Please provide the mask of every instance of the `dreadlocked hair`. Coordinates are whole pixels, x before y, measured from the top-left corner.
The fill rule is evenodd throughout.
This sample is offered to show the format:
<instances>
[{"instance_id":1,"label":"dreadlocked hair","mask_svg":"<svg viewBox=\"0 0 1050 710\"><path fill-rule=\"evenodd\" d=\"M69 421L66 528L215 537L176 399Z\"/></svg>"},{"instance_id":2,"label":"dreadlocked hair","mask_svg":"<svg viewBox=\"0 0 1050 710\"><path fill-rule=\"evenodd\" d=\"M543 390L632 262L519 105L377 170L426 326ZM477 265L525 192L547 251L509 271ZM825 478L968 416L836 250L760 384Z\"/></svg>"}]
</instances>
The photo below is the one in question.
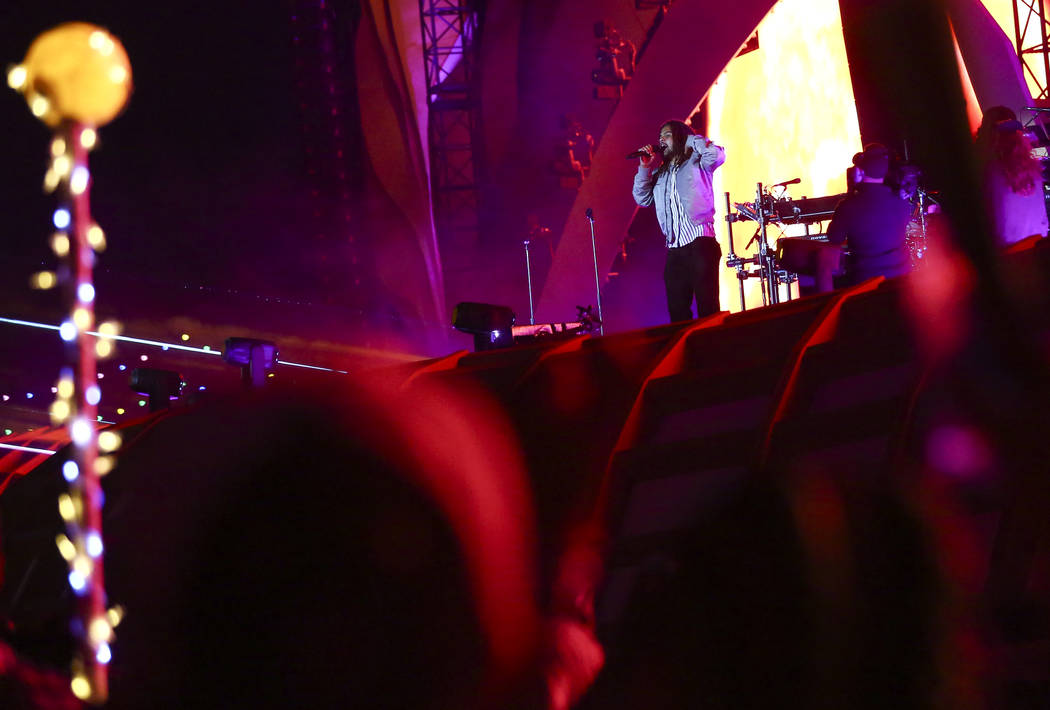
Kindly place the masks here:
<instances>
[{"instance_id":1,"label":"dreadlocked hair","mask_svg":"<svg viewBox=\"0 0 1050 710\"><path fill-rule=\"evenodd\" d=\"M672 151L669 157L665 158L656 172L658 176L669 169L672 165L679 166L692 155L692 148L687 146L687 138L693 134L692 128L684 122L677 120L670 120L661 125L660 130L661 134L665 128L670 128L672 135Z\"/></svg>"}]
</instances>

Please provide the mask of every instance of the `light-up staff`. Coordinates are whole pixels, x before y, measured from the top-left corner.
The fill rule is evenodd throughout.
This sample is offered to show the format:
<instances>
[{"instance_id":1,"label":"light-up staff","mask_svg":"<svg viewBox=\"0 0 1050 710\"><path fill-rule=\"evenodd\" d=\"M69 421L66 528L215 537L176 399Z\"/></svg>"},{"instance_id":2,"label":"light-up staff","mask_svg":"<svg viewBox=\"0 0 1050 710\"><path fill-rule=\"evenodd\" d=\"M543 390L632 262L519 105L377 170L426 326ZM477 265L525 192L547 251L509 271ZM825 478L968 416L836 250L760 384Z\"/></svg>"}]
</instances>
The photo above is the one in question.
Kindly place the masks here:
<instances>
[{"instance_id":1,"label":"light-up staff","mask_svg":"<svg viewBox=\"0 0 1050 710\"><path fill-rule=\"evenodd\" d=\"M124 108L131 90L131 70L127 55L119 41L102 28L84 23L66 23L43 33L34 40L23 62L8 71L8 85L23 94L32 113L53 129L50 165L45 176L45 189L56 194L57 204L52 219L55 231L50 244L61 262L56 274L43 273L33 276L36 287L60 286L70 314L58 330L67 347L68 365L62 370L51 412L53 422L68 425L74 455L61 468L70 490L59 497L59 511L66 525L66 534L57 538L58 549L69 565L68 582L78 598L77 615L71 626L77 642L71 686L77 698L101 705L108 696L107 665L111 658L110 642L119 613L107 609L103 572L102 497L100 478L113 467L112 457L105 455L120 446L119 436L109 431L96 435L96 414L101 395L97 377L96 356L104 357L112 351L112 340L87 335L95 329L94 310L95 291L92 275L95 252L105 247L104 235L90 215L88 154L97 142L96 128L110 122ZM115 325L102 323L97 329L103 335L116 335Z\"/></svg>"}]
</instances>

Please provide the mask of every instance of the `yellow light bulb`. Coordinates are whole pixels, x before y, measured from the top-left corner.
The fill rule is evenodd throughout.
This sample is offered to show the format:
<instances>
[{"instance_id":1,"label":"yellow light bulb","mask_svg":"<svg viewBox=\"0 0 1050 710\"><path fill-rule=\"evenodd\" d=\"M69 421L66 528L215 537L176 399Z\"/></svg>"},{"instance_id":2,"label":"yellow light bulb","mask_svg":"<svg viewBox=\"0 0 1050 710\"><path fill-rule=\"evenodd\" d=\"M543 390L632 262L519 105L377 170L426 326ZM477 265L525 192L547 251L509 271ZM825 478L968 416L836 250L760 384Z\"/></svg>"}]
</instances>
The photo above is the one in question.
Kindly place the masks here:
<instances>
[{"instance_id":1,"label":"yellow light bulb","mask_svg":"<svg viewBox=\"0 0 1050 710\"><path fill-rule=\"evenodd\" d=\"M92 317L91 313L88 309L81 307L74 308L73 317L73 321L79 330L87 330L91 328L92 322Z\"/></svg>"},{"instance_id":2,"label":"yellow light bulb","mask_svg":"<svg viewBox=\"0 0 1050 710\"><path fill-rule=\"evenodd\" d=\"M112 637L112 629L107 619L104 616L94 617L90 624L88 633L91 641L96 645L109 641Z\"/></svg>"},{"instance_id":3,"label":"yellow light bulb","mask_svg":"<svg viewBox=\"0 0 1050 710\"><path fill-rule=\"evenodd\" d=\"M125 611L123 607L119 605L116 605L107 611L107 619L112 627L116 628L120 623L124 617Z\"/></svg>"},{"instance_id":4,"label":"yellow light bulb","mask_svg":"<svg viewBox=\"0 0 1050 710\"><path fill-rule=\"evenodd\" d=\"M117 450L121 445L122 441L120 435L112 431L108 431L99 432L98 439L98 445L100 450L107 453Z\"/></svg>"},{"instance_id":5,"label":"yellow light bulb","mask_svg":"<svg viewBox=\"0 0 1050 710\"><path fill-rule=\"evenodd\" d=\"M60 137L54 139L51 144L51 150L52 156L58 157L56 156L63 155L66 151L66 141Z\"/></svg>"},{"instance_id":6,"label":"yellow light bulb","mask_svg":"<svg viewBox=\"0 0 1050 710\"><path fill-rule=\"evenodd\" d=\"M72 397L74 392L74 384L72 379L66 378L61 378L57 384L57 392L59 396L67 399Z\"/></svg>"},{"instance_id":7,"label":"yellow light bulb","mask_svg":"<svg viewBox=\"0 0 1050 710\"><path fill-rule=\"evenodd\" d=\"M85 23L73 22L60 25L41 34L32 43L23 62L26 72L26 86L46 93L46 106L34 106L34 95L28 96L33 113L49 125L56 126L65 120L98 127L109 122L124 108L131 90L130 64L124 48L104 29Z\"/></svg>"},{"instance_id":8,"label":"yellow light bulb","mask_svg":"<svg viewBox=\"0 0 1050 710\"><path fill-rule=\"evenodd\" d=\"M60 177L64 177L68 175L72 168L72 161L66 154L60 154L53 159L52 168Z\"/></svg>"},{"instance_id":9,"label":"yellow light bulb","mask_svg":"<svg viewBox=\"0 0 1050 710\"><path fill-rule=\"evenodd\" d=\"M80 554L74 558L71 564L72 569L81 575L85 579L91 576L93 569L93 563L86 555Z\"/></svg>"},{"instance_id":10,"label":"yellow light bulb","mask_svg":"<svg viewBox=\"0 0 1050 710\"><path fill-rule=\"evenodd\" d=\"M51 242L52 250L60 257L64 257L69 253L70 247L70 241L67 234L62 232L60 232L53 235Z\"/></svg>"},{"instance_id":11,"label":"yellow light bulb","mask_svg":"<svg viewBox=\"0 0 1050 710\"><path fill-rule=\"evenodd\" d=\"M70 495L66 494L61 494L58 499L60 516L67 522L73 521L76 511L74 503Z\"/></svg>"},{"instance_id":12,"label":"yellow light bulb","mask_svg":"<svg viewBox=\"0 0 1050 710\"><path fill-rule=\"evenodd\" d=\"M90 150L97 144L97 132L91 128L84 128L81 133L80 140L81 144L85 149Z\"/></svg>"},{"instance_id":13,"label":"yellow light bulb","mask_svg":"<svg viewBox=\"0 0 1050 710\"><path fill-rule=\"evenodd\" d=\"M86 677L82 675L78 675L71 680L71 690L78 699L87 701L91 695L91 687L90 683Z\"/></svg>"},{"instance_id":14,"label":"yellow light bulb","mask_svg":"<svg viewBox=\"0 0 1050 710\"><path fill-rule=\"evenodd\" d=\"M76 555L76 550L75 546L67 536L63 534L59 534L56 538L56 544L61 555L67 562L71 561Z\"/></svg>"},{"instance_id":15,"label":"yellow light bulb","mask_svg":"<svg viewBox=\"0 0 1050 710\"><path fill-rule=\"evenodd\" d=\"M44 97L37 95L30 102L30 109L34 116L39 118L47 114L50 108L50 102Z\"/></svg>"},{"instance_id":16,"label":"yellow light bulb","mask_svg":"<svg viewBox=\"0 0 1050 710\"><path fill-rule=\"evenodd\" d=\"M106 244L104 232L98 225L92 225L87 231L87 240L91 247L97 251L101 251L105 249Z\"/></svg>"},{"instance_id":17,"label":"yellow light bulb","mask_svg":"<svg viewBox=\"0 0 1050 710\"><path fill-rule=\"evenodd\" d=\"M54 425L58 425L66 421L71 413L71 409L67 400L59 399L52 403L49 412L50 417Z\"/></svg>"},{"instance_id":18,"label":"yellow light bulb","mask_svg":"<svg viewBox=\"0 0 1050 710\"><path fill-rule=\"evenodd\" d=\"M79 169L74 170L70 182L70 190L75 195L80 195L87 189L89 178L89 172L85 169L77 168Z\"/></svg>"},{"instance_id":19,"label":"yellow light bulb","mask_svg":"<svg viewBox=\"0 0 1050 710\"><path fill-rule=\"evenodd\" d=\"M44 184L44 188L47 193L53 192L58 186L61 180L61 178L57 172L53 168L49 168L45 173Z\"/></svg>"},{"instance_id":20,"label":"yellow light bulb","mask_svg":"<svg viewBox=\"0 0 1050 710\"><path fill-rule=\"evenodd\" d=\"M95 350L97 358L107 358L112 354L114 349L112 341L107 339L101 339L96 342Z\"/></svg>"},{"instance_id":21,"label":"yellow light bulb","mask_svg":"<svg viewBox=\"0 0 1050 710\"><path fill-rule=\"evenodd\" d=\"M42 271L34 274L31 279L31 287L37 289L46 290L54 287L57 283L57 277L55 273L50 271Z\"/></svg>"},{"instance_id":22,"label":"yellow light bulb","mask_svg":"<svg viewBox=\"0 0 1050 710\"><path fill-rule=\"evenodd\" d=\"M21 90L26 85L28 74L27 69L22 65L18 65L11 68L7 75L7 81L10 88L17 91Z\"/></svg>"},{"instance_id":23,"label":"yellow light bulb","mask_svg":"<svg viewBox=\"0 0 1050 710\"><path fill-rule=\"evenodd\" d=\"M111 472L115 464L112 456L101 456L95 460L94 465L95 473L99 476L104 476Z\"/></svg>"},{"instance_id":24,"label":"yellow light bulb","mask_svg":"<svg viewBox=\"0 0 1050 710\"><path fill-rule=\"evenodd\" d=\"M118 323L114 321L105 321L98 326L98 331L102 336L111 337L118 335L120 331L120 327Z\"/></svg>"}]
</instances>

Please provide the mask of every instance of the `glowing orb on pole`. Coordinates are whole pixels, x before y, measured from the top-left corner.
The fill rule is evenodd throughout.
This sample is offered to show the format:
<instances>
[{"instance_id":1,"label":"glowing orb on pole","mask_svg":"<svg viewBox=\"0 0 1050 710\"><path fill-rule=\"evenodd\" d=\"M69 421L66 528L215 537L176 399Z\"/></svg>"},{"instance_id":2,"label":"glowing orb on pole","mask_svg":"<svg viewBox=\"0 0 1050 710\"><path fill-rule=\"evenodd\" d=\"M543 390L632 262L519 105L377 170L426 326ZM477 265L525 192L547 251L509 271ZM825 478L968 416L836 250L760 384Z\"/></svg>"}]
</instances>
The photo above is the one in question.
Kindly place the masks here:
<instances>
[{"instance_id":1,"label":"glowing orb on pole","mask_svg":"<svg viewBox=\"0 0 1050 710\"><path fill-rule=\"evenodd\" d=\"M85 23L73 22L60 25L39 35L32 43L23 62L8 73L8 84L23 94L33 114L50 126L56 126L65 119L90 126L101 126L115 118L126 104L132 88L131 66L122 43L104 29Z\"/></svg>"}]
</instances>

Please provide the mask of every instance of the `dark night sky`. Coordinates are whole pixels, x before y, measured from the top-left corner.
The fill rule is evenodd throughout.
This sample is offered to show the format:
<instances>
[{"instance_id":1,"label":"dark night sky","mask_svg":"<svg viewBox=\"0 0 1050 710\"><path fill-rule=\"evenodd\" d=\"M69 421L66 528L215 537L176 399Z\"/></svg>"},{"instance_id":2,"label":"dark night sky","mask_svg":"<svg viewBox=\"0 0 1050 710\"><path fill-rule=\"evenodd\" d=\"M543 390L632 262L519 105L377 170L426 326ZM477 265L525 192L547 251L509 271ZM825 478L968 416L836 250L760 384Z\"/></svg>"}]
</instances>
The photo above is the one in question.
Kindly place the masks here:
<instances>
[{"instance_id":1,"label":"dark night sky","mask_svg":"<svg viewBox=\"0 0 1050 710\"><path fill-rule=\"evenodd\" d=\"M0 6L0 60L5 66L19 61L38 32L67 20L83 20L104 26L122 40L132 63L135 91L124 114L101 130L101 146L92 154L93 212L107 232L109 248L99 262L99 279L148 279L159 289L188 286L235 288L262 295L278 294L304 277L295 246L304 212L310 209L305 182L298 103L294 88L289 6L282 2L208 2L145 3L128 0L88 3L63 0L44 3L5 0ZM29 272L54 263L46 245L51 200L40 188L47 158L48 130L31 116L21 97L4 86L0 93L2 184L0 191L0 231L6 250L1 277L10 286L24 287Z\"/></svg>"}]
</instances>

